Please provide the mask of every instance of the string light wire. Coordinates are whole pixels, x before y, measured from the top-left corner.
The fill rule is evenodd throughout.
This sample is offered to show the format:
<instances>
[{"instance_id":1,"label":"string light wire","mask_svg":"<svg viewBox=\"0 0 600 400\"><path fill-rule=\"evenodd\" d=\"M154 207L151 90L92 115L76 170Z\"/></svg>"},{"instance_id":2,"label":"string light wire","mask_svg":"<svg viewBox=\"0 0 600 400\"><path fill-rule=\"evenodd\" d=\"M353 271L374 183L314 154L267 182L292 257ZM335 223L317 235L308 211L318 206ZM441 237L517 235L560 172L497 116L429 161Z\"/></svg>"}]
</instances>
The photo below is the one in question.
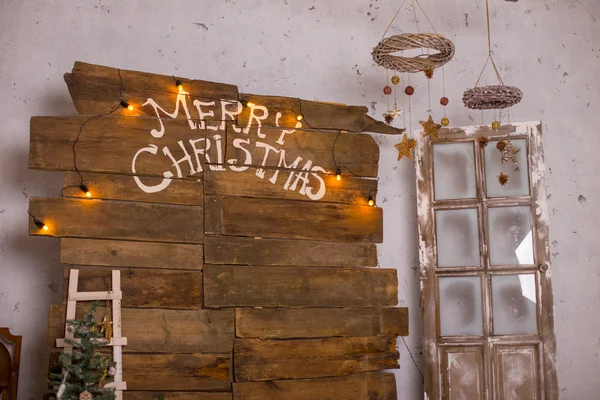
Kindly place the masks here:
<instances>
[{"instance_id":1,"label":"string light wire","mask_svg":"<svg viewBox=\"0 0 600 400\"><path fill-rule=\"evenodd\" d=\"M336 175L338 170L344 169L348 171L353 176L357 177L360 175L355 174L351 169L346 166L339 166L336 160L335 155L335 147L338 139L342 132L340 129L337 134L333 142L332 147L332 160L336 169ZM305 124L310 128L318 131L324 133L321 129L312 127L305 117L304 119ZM302 112L302 99L298 98L300 114L304 115Z\"/></svg>"}]
</instances>

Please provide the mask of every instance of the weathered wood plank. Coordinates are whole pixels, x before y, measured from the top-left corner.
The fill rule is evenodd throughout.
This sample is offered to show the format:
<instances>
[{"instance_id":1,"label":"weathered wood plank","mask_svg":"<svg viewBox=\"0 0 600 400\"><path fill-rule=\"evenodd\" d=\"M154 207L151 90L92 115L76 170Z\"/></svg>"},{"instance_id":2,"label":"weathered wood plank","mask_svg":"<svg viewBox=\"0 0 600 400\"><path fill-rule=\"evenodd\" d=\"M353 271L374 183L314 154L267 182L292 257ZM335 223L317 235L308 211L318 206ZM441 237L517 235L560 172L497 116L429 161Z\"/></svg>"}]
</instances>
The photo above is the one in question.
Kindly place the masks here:
<instances>
[{"instance_id":1,"label":"weathered wood plank","mask_svg":"<svg viewBox=\"0 0 600 400\"><path fill-rule=\"evenodd\" d=\"M127 382L128 390L154 390L158 391L183 390L227 391L232 388L229 382L230 370L230 355L198 354L162 354L158 355L140 354L127 354L123 354L123 380Z\"/></svg>"},{"instance_id":2,"label":"weathered wood plank","mask_svg":"<svg viewBox=\"0 0 600 400\"><path fill-rule=\"evenodd\" d=\"M125 393L129 391L192 391L231 392L230 374L231 356L222 354L146 354L124 353L123 358L123 380L127 382L128 389ZM56 373L60 373L57 363L60 352L51 352L49 359L49 370Z\"/></svg>"},{"instance_id":3,"label":"weathered wood plank","mask_svg":"<svg viewBox=\"0 0 600 400\"><path fill-rule=\"evenodd\" d=\"M121 283L123 296L122 301L122 307L139 308L201 309L202 300L202 272L188 271L179 271L148 269L121 269ZM79 291L103 291L110 290L111 280L111 268L95 267L79 268ZM70 269L65 267L63 286L63 299L66 300L67 296L69 273Z\"/></svg>"},{"instance_id":4,"label":"weathered wood plank","mask_svg":"<svg viewBox=\"0 0 600 400\"><path fill-rule=\"evenodd\" d=\"M263 125L293 127L297 126L296 116L302 114L303 118L300 123L304 126L316 129L326 129L343 130L355 132L369 132L389 134L402 134L404 130L387 125L383 122L374 119L367 115L368 108L364 106L349 106L344 104L302 100L295 98L239 93L240 100L254 103L258 106L268 108L268 114L262 121ZM238 118L239 125L246 126L251 114L263 116L262 110L254 110L245 106Z\"/></svg>"},{"instance_id":5,"label":"weathered wood plank","mask_svg":"<svg viewBox=\"0 0 600 400\"><path fill-rule=\"evenodd\" d=\"M105 199L146 202L201 206L203 202L203 188L201 182L175 179L169 180L169 185L162 191L151 193L146 193L137 185L132 176L90 173L83 172L82 176L83 182L91 193L93 199ZM63 196L68 197L86 198L85 194L79 187L81 180L78 174L74 172L65 172ZM139 177L146 185L153 186L159 185L163 178Z\"/></svg>"},{"instance_id":6,"label":"weathered wood plank","mask_svg":"<svg viewBox=\"0 0 600 400\"><path fill-rule=\"evenodd\" d=\"M61 262L68 264L105 266L120 267L201 270L203 266L203 245L131 241L61 238Z\"/></svg>"},{"instance_id":7,"label":"weathered wood plank","mask_svg":"<svg viewBox=\"0 0 600 400\"><path fill-rule=\"evenodd\" d=\"M205 265L204 270L204 289L205 303L207 307L366 307L395 306L398 301L398 287L396 270L390 269L353 268L355 269L311 267L255 267L220 265Z\"/></svg>"},{"instance_id":8,"label":"weathered wood plank","mask_svg":"<svg viewBox=\"0 0 600 400\"><path fill-rule=\"evenodd\" d=\"M67 73L64 77L78 114L98 115L110 112L119 104L121 98L137 106L133 113L119 107L116 111L127 115L152 115L152 107L140 107L148 98L152 98L168 110L175 106L178 90L175 84L176 80L183 80L184 90L195 99L201 97L205 101L209 99L226 99L237 100L238 94L237 87L233 85L143 72L127 70L122 70L105 66L84 63L76 61L71 73Z\"/></svg>"},{"instance_id":9,"label":"weathered wood plank","mask_svg":"<svg viewBox=\"0 0 600 400\"><path fill-rule=\"evenodd\" d=\"M276 379L297 379L349 375L354 373L392 368L398 368L398 354L395 338L383 337L351 337L345 338L310 339L302 340L280 340L236 339L234 344L235 382L271 380Z\"/></svg>"},{"instance_id":10,"label":"weathered wood plank","mask_svg":"<svg viewBox=\"0 0 600 400\"><path fill-rule=\"evenodd\" d=\"M30 123L30 142L29 167L35 169L69 171L74 171L73 144L79 134L79 139L75 147L77 168L82 172L96 172L128 175L151 176L164 178L166 173L175 178L182 177L200 177L205 157L195 156L195 151L204 151L205 129L191 130L186 120L164 120L165 135L159 139L153 137L150 131L161 128L157 119L147 118L132 118L109 116L95 118L88 116L73 116L71 117L32 117ZM182 162L175 166L174 160ZM150 186L150 182L144 184Z\"/></svg>"},{"instance_id":11,"label":"weathered wood plank","mask_svg":"<svg viewBox=\"0 0 600 400\"><path fill-rule=\"evenodd\" d=\"M360 242L381 243L383 239L383 214L381 208L366 206L264 199L229 197L224 197L221 201L221 233L225 235L274 238L300 239L351 242Z\"/></svg>"},{"instance_id":12,"label":"weathered wood plank","mask_svg":"<svg viewBox=\"0 0 600 400\"><path fill-rule=\"evenodd\" d=\"M270 266L300 266L323 267L368 267L377 265L377 249L375 244L355 243L341 243L317 241L272 239L261 239L226 236L205 236L204 252L205 262L209 264L224 264Z\"/></svg>"},{"instance_id":13,"label":"weathered wood plank","mask_svg":"<svg viewBox=\"0 0 600 400\"><path fill-rule=\"evenodd\" d=\"M368 116L368 108L363 106L349 106L341 104L302 100L295 98L268 96L249 94L238 94L236 86L219 83L133 71L123 70L97 65L76 62L72 72L64 77L78 113L94 115L104 114L113 111L125 115L139 115L156 116L154 109L150 105L142 106L150 97L159 105L170 113L174 111L178 96L178 90L175 84L176 80L181 80L187 93L179 98L185 101L191 118L201 117L192 101L198 100L203 113L213 114L203 116L206 120L223 119L223 106L219 99L231 100L231 105L225 106L230 113L242 112L236 117L240 126L247 126L251 114L261 119L263 125L287 127L295 127L298 122L295 117L301 112L304 118L302 125L320 129L336 129L357 132L365 131L378 133L401 134L404 130L389 126ZM136 106L132 112L118 106L121 98ZM256 103L255 107L243 107L237 103L237 98L241 101ZM263 116L262 107L267 107L269 115ZM186 118L185 112L180 111L177 118ZM229 114L225 119L233 117Z\"/></svg>"},{"instance_id":14,"label":"weathered wood plank","mask_svg":"<svg viewBox=\"0 0 600 400\"><path fill-rule=\"evenodd\" d=\"M159 204L53 198L30 198L30 212L36 218L44 222L50 228L46 231L42 230L33 223L33 219L30 219L30 234L59 237L71 237L117 239L147 241L191 243L203 243L203 207L180 206Z\"/></svg>"},{"instance_id":15,"label":"weathered wood plank","mask_svg":"<svg viewBox=\"0 0 600 400\"><path fill-rule=\"evenodd\" d=\"M394 373L367 372L341 377L294 380L281 380L265 382L246 382L233 384L234 399L253 400L362 400L398 400Z\"/></svg>"},{"instance_id":16,"label":"weathered wood plank","mask_svg":"<svg viewBox=\"0 0 600 400\"><path fill-rule=\"evenodd\" d=\"M229 126L227 132L210 132L196 127L192 129L186 120L118 117L111 115L98 118L87 116L57 117L32 117L30 123L30 145L29 168L48 170L74 171L76 162L78 171L128 175L137 175L143 185L155 188L157 180L139 178L144 176L160 178L198 178L206 168L218 171L227 169L216 164L239 170L244 166L283 168L298 171L306 168L316 173L326 171L335 174L336 166L341 168L342 175L376 177L378 169L379 147L370 135L312 131L298 131L285 136L283 144L277 143L282 135L282 128L264 128L265 140L253 135L235 133ZM309 185L316 186L321 182L312 174L308 174ZM290 172L282 171L278 177L282 187ZM164 124L164 137L153 137L153 131L161 128ZM269 171L265 178L273 180L275 171ZM76 140L76 160L73 153L73 144ZM298 185L302 188L303 184L300 180Z\"/></svg>"},{"instance_id":17,"label":"weathered wood plank","mask_svg":"<svg viewBox=\"0 0 600 400\"><path fill-rule=\"evenodd\" d=\"M234 313L232 309L214 310L172 310L123 308L122 313L122 335L128 339L128 345L123 347L123 351L127 352L148 353L223 353L230 354L233 349L234 325ZM48 340L48 348L54 348L56 338L64 338L65 330L65 306L53 305L50 309ZM76 315L78 319L89 310L89 303L78 303ZM106 307L99 307L96 314L97 318L100 322L106 311Z\"/></svg>"},{"instance_id":18,"label":"weathered wood plank","mask_svg":"<svg viewBox=\"0 0 600 400\"><path fill-rule=\"evenodd\" d=\"M301 308L297 309L279 308L237 308L236 313L236 337L243 338L257 338L280 339L327 337L339 336L408 336L408 308Z\"/></svg>"},{"instance_id":19,"label":"weathered wood plank","mask_svg":"<svg viewBox=\"0 0 600 400\"><path fill-rule=\"evenodd\" d=\"M232 400L232 393L226 392L184 392L162 391L132 391L128 390L123 392L123 396L124 400L158 400L162 395L164 399L173 400Z\"/></svg>"},{"instance_id":20,"label":"weathered wood plank","mask_svg":"<svg viewBox=\"0 0 600 400\"><path fill-rule=\"evenodd\" d=\"M335 174L336 168L340 168L343 176L377 177L379 156L379 147L373 138L367 134L357 134L340 132L307 130L287 130L283 128L261 127L261 136L251 133L237 132L228 124L227 135L227 161L241 166L246 165L261 167L283 167L296 164L295 170L301 170L310 162L307 169L318 166L330 173ZM282 172L279 177L279 181L285 182L287 175ZM273 172L267 172L267 179L273 179ZM210 160L217 160L213 155ZM208 138L213 137L208 132Z\"/></svg>"},{"instance_id":21,"label":"weathered wood plank","mask_svg":"<svg viewBox=\"0 0 600 400\"><path fill-rule=\"evenodd\" d=\"M233 196L296 200L309 200L306 194L302 194L299 187L294 190L283 188L288 178L296 174L292 171L263 169L265 173L263 178L256 175L259 169L251 167L247 170L242 172L228 171L205 171L204 176L205 194L210 195ZM378 185L376 180L344 176L342 180L338 181L334 174L316 174L322 179L325 190L324 196L318 201L325 202L366 205L370 195L375 201L377 193ZM312 177L315 190L321 185L314 175ZM276 179L270 181L276 173ZM83 194L80 189L78 194Z\"/></svg>"}]
</instances>

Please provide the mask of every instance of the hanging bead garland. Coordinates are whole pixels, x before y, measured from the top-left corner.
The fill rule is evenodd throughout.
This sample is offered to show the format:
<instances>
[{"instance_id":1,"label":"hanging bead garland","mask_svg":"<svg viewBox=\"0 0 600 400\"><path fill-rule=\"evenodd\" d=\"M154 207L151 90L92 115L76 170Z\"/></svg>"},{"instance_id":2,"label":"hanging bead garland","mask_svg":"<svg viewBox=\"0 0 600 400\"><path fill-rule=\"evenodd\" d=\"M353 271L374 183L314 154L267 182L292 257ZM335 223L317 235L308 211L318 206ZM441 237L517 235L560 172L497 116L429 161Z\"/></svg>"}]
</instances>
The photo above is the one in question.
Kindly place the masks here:
<instances>
[{"instance_id":1,"label":"hanging bead garland","mask_svg":"<svg viewBox=\"0 0 600 400\"><path fill-rule=\"evenodd\" d=\"M388 111L382 114L386 123L390 124L397 118L401 117L402 112L397 106L397 87L402 81L396 72L405 73L412 73L423 72L427 80L428 107L427 111L428 117L426 121L420 121L424 129L423 136L430 136L437 140L437 130L443 126L448 126L450 122L445 113L441 125L433 121L432 115L430 82L434 76L434 70L441 67L452 59L455 51L454 44L448 39L438 33L418 0L411 0L415 23L418 33L406 33L385 37L407 0L404 0L383 34L380 41L371 53L375 63L389 71L394 71L391 81L386 80L386 85L383 90L386 95L394 94L394 106L390 109L390 103L388 99ZM409 132L396 147L400 153L398 159L407 158L412 159L412 153L413 147L408 146L413 139L416 145L416 140L410 137L412 132ZM431 25L435 33L424 33L420 32L417 16L417 5ZM415 92L415 88L409 84L411 80L407 80L407 84L404 88L404 95L408 95L408 125L412 131L411 97ZM412 50L419 49L427 53L411 57L404 57L404 50ZM448 100L444 93L444 100L440 103L444 106L448 105ZM410 158L406 152L408 148L410 152ZM404 96L402 103L404 107ZM390 81L393 87L389 86Z\"/></svg>"}]
</instances>

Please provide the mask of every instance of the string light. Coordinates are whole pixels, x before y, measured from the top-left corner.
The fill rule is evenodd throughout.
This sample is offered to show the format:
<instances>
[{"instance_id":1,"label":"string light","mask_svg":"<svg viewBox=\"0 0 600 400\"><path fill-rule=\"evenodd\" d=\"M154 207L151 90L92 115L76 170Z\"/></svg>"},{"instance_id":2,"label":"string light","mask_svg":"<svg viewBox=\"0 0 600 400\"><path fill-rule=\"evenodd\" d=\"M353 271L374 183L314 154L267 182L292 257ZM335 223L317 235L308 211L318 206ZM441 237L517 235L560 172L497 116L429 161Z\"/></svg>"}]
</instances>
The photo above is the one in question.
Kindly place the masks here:
<instances>
[{"instance_id":1,"label":"string light","mask_svg":"<svg viewBox=\"0 0 600 400\"><path fill-rule=\"evenodd\" d=\"M39 229L44 231L48 231L48 226L43 222L34 217L29 211L27 211L29 215L33 220L33 222Z\"/></svg>"},{"instance_id":2,"label":"string light","mask_svg":"<svg viewBox=\"0 0 600 400\"><path fill-rule=\"evenodd\" d=\"M120 105L124 108L129 109L127 110L131 111L135 108L133 106L124 100L121 100Z\"/></svg>"},{"instance_id":3,"label":"string light","mask_svg":"<svg viewBox=\"0 0 600 400\"><path fill-rule=\"evenodd\" d=\"M254 103L250 101L244 100L246 99L241 99L240 101L243 106L246 107L250 108L255 107L255 103Z\"/></svg>"},{"instance_id":4,"label":"string light","mask_svg":"<svg viewBox=\"0 0 600 400\"><path fill-rule=\"evenodd\" d=\"M134 106L121 98L119 105L110 112L92 117L85 122L81 127L77 137L73 144L74 168L79 175L82 183L77 187L84 193L86 197L91 197L92 195L87 186L83 182L83 178L76 165L76 156L75 147L78 141L84 126L91 120L97 118L111 114L120 106L130 111L134 110ZM342 131L339 131L334 141L332 148L332 156L336 169L336 180L341 181L342 175L341 168L337 166L335 159L335 145ZM296 116L297 121L304 121L304 116L302 112L302 99L298 98L300 111ZM240 103L245 107L253 108L257 105L253 102L249 101L245 99L241 99ZM173 77L176 86L181 93L184 89L182 81ZM122 97L123 83L122 78L119 70L118 69L121 86L120 91ZM351 175L358 176L346 167L345 167ZM308 127L312 129L320 130L320 129L311 127L307 122L305 122ZM42 222L43 230L49 229ZM370 196L370 202L374 202ZM68 187L64 187L63 191L67 188Z\"/></svg>"},{"instance_id":5,"label":"string light","mask_svg":"<svg viewBox=\"0 0 600 400\"><path fill-rule=\"evenodd\" d=\"M368 205L372 207L375 205L375 202L372 196L370 195L369 194L368 201Z\"/></svg>"},{"instance_id":6,"label":"string light","mask_svg":"<svg viewBox=\"0 0 600 400\"><path fill-rule=\"evenodd\" d=\"M88 188L85 184L81 184L79 187L81 191L85 194L86 197L91 197L91 193L88 189Z\"/></svg>"},{"instance_id":7,"label":"string light","mask_svg":"<svg viewBox=\"0 0 600 400\"><path fill-rule=\"evenodd\" d=\"M113 109L103 114L98 114L87 119L80 127L77 135L72 145L73 159L73 166L76 173L78 174L80 181L79 185L71 185L63 187L61 191L61 196L64 197L64 191L69 188L78 187L89 199L92 195L88 188L84 183L83 177L77 166L77 157L76 146L78 143L84 128L89 122L102 117L113 114L120 106L131 111L135 108L123 99L123 82L120 69L116 70L118 72L120 84L119 93L120 102L115 105ZM47 228L41 228L47 230Z\"/></svg>"}]
</instances>

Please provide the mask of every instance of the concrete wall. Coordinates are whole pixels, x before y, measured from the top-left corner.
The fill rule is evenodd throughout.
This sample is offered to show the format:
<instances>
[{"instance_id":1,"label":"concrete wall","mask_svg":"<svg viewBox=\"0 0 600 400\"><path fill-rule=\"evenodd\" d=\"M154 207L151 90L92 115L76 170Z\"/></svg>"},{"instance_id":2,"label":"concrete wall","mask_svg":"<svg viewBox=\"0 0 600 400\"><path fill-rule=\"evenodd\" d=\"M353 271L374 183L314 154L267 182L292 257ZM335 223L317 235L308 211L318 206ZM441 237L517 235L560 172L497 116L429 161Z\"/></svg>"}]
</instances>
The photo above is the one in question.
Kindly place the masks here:
<instances>
[{"instance_id":1,"label":"concrete wall","mask_svg":"<svg viewBox=\"0 0 600 400\"><path fill-rule=\"evenodd\" d=\"M28 196L60 196L61 175L27 170L30 115L66 115L75 113L62 77L77 60L119 67L237 84L242 91L369 105L377 119L386 108L383 92L385 71L374 66L370 54L400 2L387 0L321 1L297 0L216 1L100 0L90 1L46 0L1 0L0 13L0 324L24 337L19 399L39 399L45 385L45 342L48 304L60 302L62 268L59 262L58 240L27 237ZM597 231L600 227L598 131L600 35L597 20L600 16L600 2L593 0L518 1L491 0L495 56L506 82L523 88L525 100L511 111L511 121L543 119L548 177L558 349L559 382L562 399L596 399L600 388L599 328L600 271L596 254L600 244ZM415 174L411 162L397 162L394 146L398 138L377 136L381 149L379 205L385 209L385 242L380 247L380 265L399 269L400 304L410 307L412 334L405 340L419 368L421 352L416 243ZM486 55L485 2L481 0L421 1L438 30L456 42L456 56L446 69L446 92L451 102L446 111L453 125L480 124L482 115L462 108L460 100L463 91L474 83ZM421 376L400 340L401 368L398 374L399 399L422 399ZM420 76L415 78L413 125L426 116L426 81ZM407 10L401 13L391 33L416 31ZM434 112L440 114L441 81L438 76L433 82ZM483 116L487 124L493 120L493 113ZM420 26L425 29L429 24L420 16ZM493 82L489 73L483 83Z\"/></svg>"}]
</instances>

